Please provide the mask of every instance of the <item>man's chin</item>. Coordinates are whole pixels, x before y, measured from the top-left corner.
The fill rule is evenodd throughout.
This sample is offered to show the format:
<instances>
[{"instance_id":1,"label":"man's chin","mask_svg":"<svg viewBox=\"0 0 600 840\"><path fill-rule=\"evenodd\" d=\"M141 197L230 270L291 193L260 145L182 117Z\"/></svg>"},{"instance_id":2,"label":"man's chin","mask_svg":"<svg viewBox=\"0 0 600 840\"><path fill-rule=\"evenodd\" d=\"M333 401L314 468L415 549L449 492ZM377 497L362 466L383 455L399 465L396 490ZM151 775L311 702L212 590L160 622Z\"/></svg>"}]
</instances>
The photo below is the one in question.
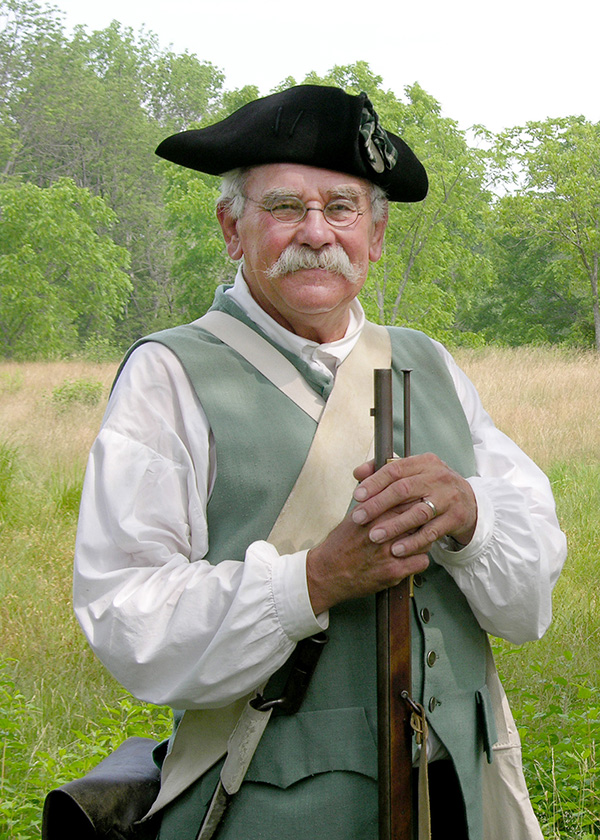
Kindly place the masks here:
<instances>
[{"instance_id":1,"label":"man's chin","mask_svg":"<svg viewBox=\"0 0 600 840\"><path fill-rule=\"evenodd\" d=\"M317 315L335 311L348 305L351 300L355 298L362 286L347 281L344 277L339 275L327 276L327 272L316 272L311 270L307 272L297 272L280 283L280 290L282 297L292 309L305 315Z\"/></svg>"}]
</instances>

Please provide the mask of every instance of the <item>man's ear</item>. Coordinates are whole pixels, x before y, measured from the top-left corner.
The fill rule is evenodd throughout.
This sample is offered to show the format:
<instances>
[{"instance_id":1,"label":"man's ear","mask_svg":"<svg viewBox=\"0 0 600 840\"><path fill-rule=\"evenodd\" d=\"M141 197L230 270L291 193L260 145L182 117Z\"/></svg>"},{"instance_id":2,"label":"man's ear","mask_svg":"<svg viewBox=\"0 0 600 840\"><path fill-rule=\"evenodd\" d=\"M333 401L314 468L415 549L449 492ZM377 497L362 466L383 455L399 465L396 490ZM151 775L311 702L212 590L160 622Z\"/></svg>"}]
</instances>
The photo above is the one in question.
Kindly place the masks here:
<instances>
[{"instance_id":1,"label":"man's ear","mask_svg":"<svg viewBox=\"0 0 600 840\"><path fill-rule=\"evenodd\" d=\"M386 208L384 217L379 221L373 224L373 229L371 235L371 239L369 249L369 258L370 262L376 262L381 258L386 228L388 221L388 213Z\"/></svg>"},{"instance_id":2,"label":"man's ear","mask_svg":"<svg viewBox=\"0 0 600 840\"><path fill-rule=\"evenodd\" d=\"M243 250L237 229L237 220L233 219L227 208L222 205L218 205L216 212L217 218L220 224L229 257L233 260L239 260L243 255Z\"/></svg>"}]
</instances>

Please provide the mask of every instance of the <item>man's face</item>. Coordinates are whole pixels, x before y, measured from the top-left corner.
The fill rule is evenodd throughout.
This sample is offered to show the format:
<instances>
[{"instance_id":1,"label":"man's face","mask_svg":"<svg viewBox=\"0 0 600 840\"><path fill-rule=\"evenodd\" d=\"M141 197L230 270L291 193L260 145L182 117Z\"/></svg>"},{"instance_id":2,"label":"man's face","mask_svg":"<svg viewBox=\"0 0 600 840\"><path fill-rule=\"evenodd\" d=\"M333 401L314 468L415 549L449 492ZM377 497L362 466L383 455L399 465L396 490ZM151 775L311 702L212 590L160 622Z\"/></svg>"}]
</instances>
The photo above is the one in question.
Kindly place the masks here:
<instances>
[{"instance_id":1,"label":"man's face","mask_svg":"<svg viewBox=\"0 0 600 840\"><path fill-rule=\"evenodd\" d=\"M235 222L222 209L218 213L230 257L237 260L244 256L244 276L253 296L265 311L281 324L300 335L322 342L335 340L343 336L347 327L349 306L364 284L370 261L377 261L381 255L386 218L375 224L372 220L368 182L349 175L301 165L285 164L271 164L254 168L250 173L245 188L245 194L248 198L242 217ZM268 206L274 195L298 196L308 208L321 208L334 199L353 195L361 214L349 227L332 227L321 212L308 212L301 222L290 224L277 221L261 205ZM332 249L340 245L354 269L355 279L350 279L337 271L326 268L303 268L273 278L268 273L288 246L304 246L317 253Z\"/></svg>"}]
</instances>

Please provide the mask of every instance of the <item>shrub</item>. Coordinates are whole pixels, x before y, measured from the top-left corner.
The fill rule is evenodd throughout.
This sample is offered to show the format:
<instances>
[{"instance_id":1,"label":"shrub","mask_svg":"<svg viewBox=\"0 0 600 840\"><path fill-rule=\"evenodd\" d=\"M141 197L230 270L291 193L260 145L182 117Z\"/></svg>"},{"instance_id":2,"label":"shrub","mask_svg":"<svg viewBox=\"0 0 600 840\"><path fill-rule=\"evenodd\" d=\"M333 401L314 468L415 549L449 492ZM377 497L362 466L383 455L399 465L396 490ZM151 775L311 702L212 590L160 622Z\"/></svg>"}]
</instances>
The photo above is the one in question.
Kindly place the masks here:
<instances>
[{"instance_id":1,"label":"shrub","mask_svg":"<svg viewBox=\"0 0 600 840\"><path fill-rule=\"evenodd\" d=\"M83 379L77 380L67 380L61 385L54 388L52 392L52 403L60 410L65 410L75 404L90 406L96 406L102 398L103 394L103 386L101 382Z\"/></svg>"},{"instance_id":2,"label":"shrub","mask_svg":"<svg viewBox=\"0 0 600 840\"><path fill-rule=\"evenodd\" d=\"M74 779L81 777L113 751L128 737L136 735L161 739L168 737L171 726L171 715L167 709L151 707L137 702L128 696L120 699L117 707L105 706L97 721L91 722L83 729L72 728L66 742L50 753L41 748L40 743L43 738L40 734L51 721L45 722L43 710L33 699L29 699L17 688L8 663L5 667L0 662L0 756L2 771L0 778L0 837L4 840L36 840L40 837L42 808L46 794L52 789Z\"/></svg>"},{"instance_id":3,"label":"shrub","mask_svg":"<svg viewBox=\"0 0 600 840\"><path fill-rule=\"evenodd\" d=\"M17 369L13 371L4 371L0 372L0 393L15 393L22 389L24 381L22 370Z\"/></svg>"}]
</instances>

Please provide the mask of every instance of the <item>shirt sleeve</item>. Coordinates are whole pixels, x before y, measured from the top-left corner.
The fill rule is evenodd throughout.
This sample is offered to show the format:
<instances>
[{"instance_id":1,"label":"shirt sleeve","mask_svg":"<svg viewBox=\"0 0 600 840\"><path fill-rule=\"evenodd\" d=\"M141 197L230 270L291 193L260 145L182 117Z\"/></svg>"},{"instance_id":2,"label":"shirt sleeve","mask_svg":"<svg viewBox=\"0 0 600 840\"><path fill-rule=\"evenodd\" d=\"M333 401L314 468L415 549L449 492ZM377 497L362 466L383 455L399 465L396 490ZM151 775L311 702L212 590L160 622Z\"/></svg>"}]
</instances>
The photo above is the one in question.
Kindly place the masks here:
<instances>
[{"instance_id":1,"label":"shirt sleeve","mask_svg":"<svg viewBox=\"0 0 600 840\"><path fill-rule=\"evenodd\" d=\"M202 408L176 357L166 348L153 342L136 349L122 372L110 400L101 430L90 453L83 491L76 548L74 584L74 609L94 651L118 680L135 695L150 702L181 708L219 707L250 692L285 662L298 640L324 629L311 610L306 581L305 552L281 557L267 542L252 543L243 557L229 559L214 566L204 559L208 550L206 506L215 469L210 431Z\"/></svg>"},{"instance_id":2,"label":"shirt sleeve","mask_svg":"<svg viewBox=\"0 0 600 840\"><path fill-rule=\"evenodd\" d=\"M478 474L469 480L477 500L478 520L475 534L470 544L455 552L447 541L437 541L432 552L435 560L445 567L463 592L480 624L487 632L518 644L541 637L549 626L552 615L552 591L566 558L566 539L558 523L553 496L548 479L532 460L509 438L497 429L484 409L474 386L442 346L437 346L449 369L470 427Z\"/></svg>"}]
</instances>

